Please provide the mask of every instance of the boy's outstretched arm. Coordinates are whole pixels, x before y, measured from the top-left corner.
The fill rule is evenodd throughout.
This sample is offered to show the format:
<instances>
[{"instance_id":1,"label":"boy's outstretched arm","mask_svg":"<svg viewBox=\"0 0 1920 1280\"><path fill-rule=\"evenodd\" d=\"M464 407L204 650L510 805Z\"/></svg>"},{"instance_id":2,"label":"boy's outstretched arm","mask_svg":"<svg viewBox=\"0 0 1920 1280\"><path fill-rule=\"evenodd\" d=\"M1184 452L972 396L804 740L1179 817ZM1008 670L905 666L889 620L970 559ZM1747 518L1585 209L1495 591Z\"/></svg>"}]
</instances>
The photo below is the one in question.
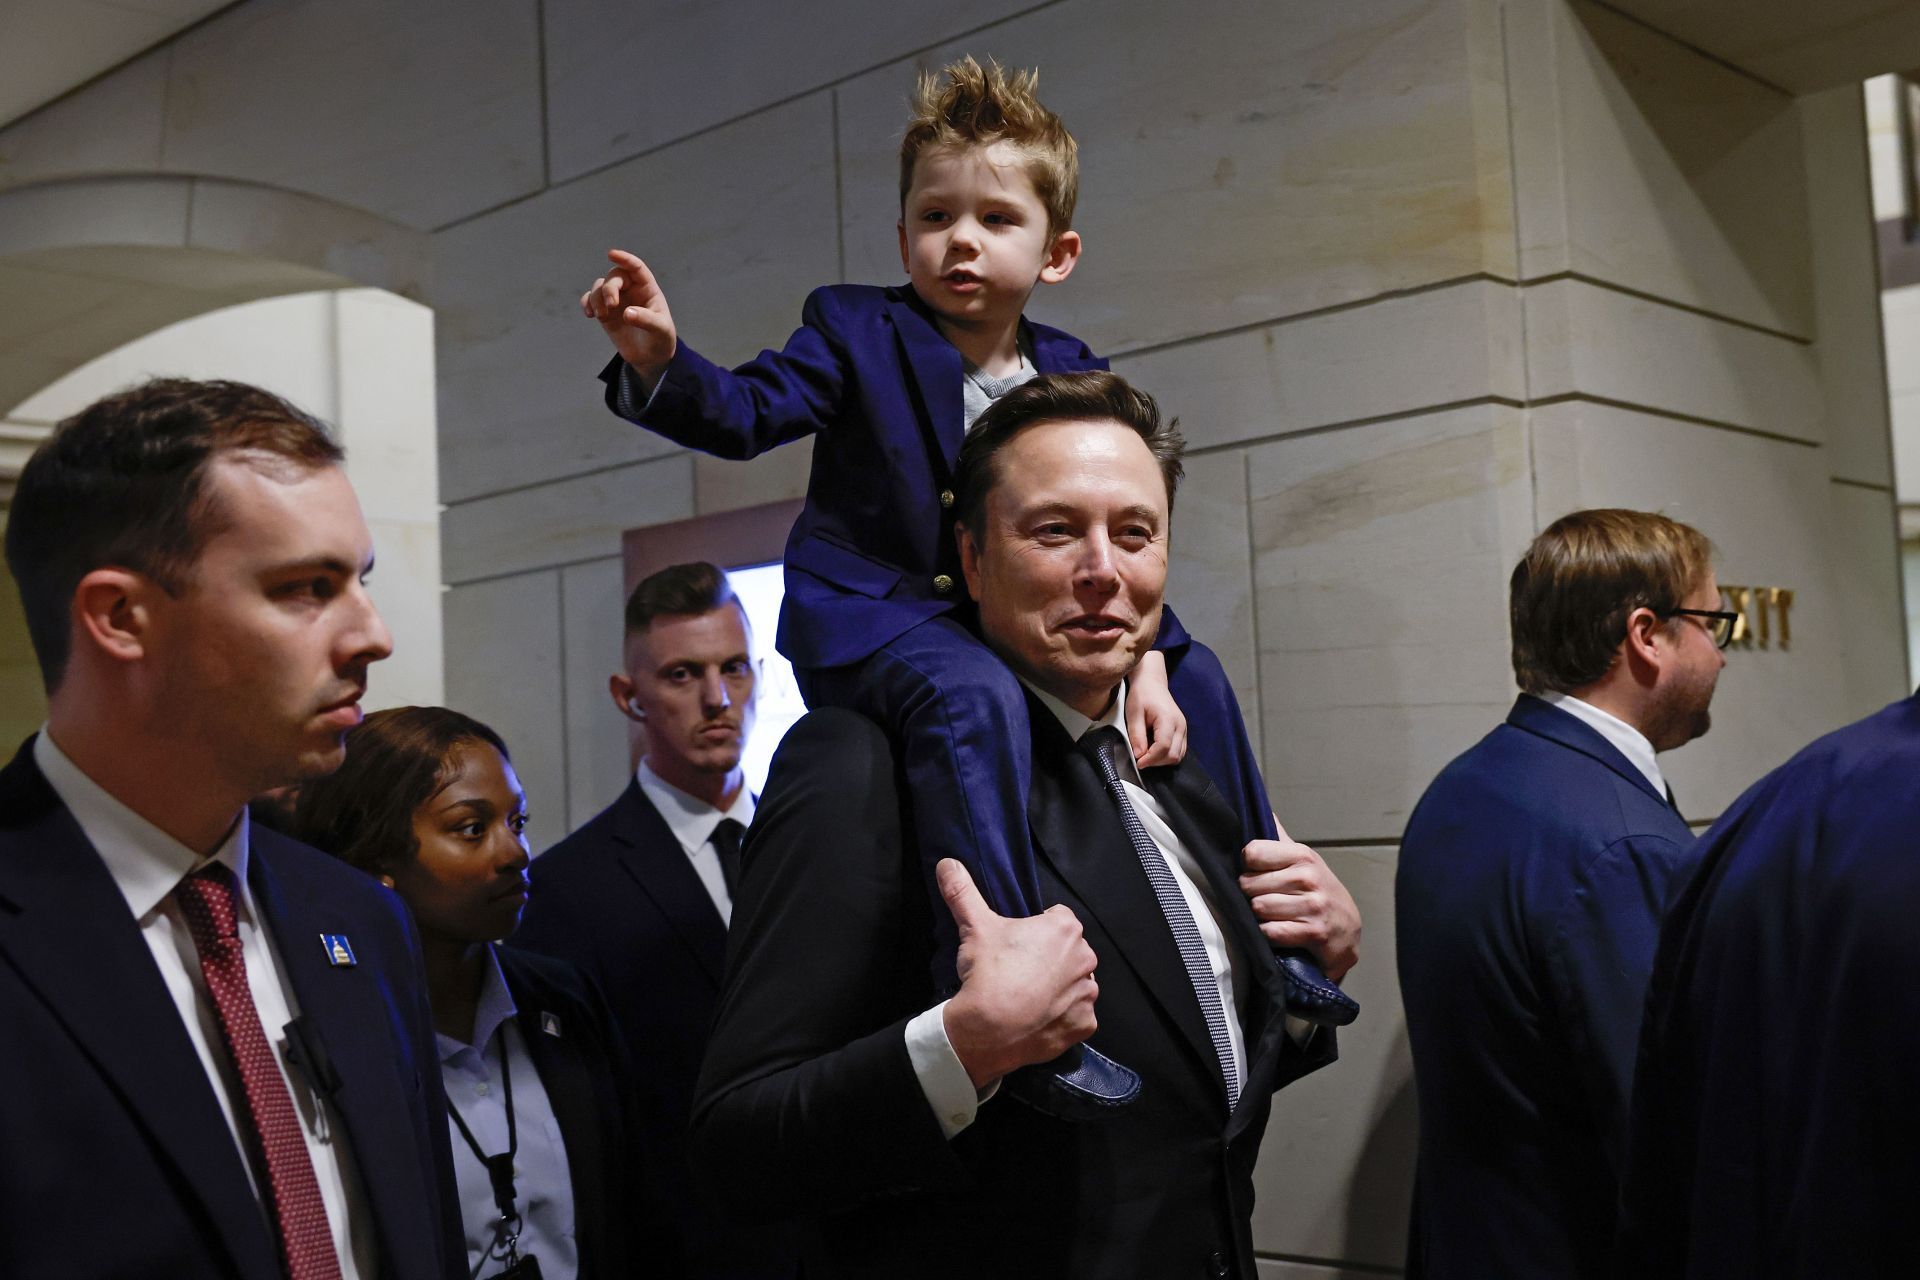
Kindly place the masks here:
<instances>
[{"instance_id":1,"label":"boy's outstretched arm","mask_svg":"<svg viewBox=\"0 0 1920 1280\"><path fill-rule=\"evenodd\" d=\"M644 261L627 251L612 248L607 254L612 265L607 275L597 279L580 300L584 314L598 321L623 359L638 373L649 393L658 382L677 347L677 333L666 297Z\"/></svg>"}]
</instances>

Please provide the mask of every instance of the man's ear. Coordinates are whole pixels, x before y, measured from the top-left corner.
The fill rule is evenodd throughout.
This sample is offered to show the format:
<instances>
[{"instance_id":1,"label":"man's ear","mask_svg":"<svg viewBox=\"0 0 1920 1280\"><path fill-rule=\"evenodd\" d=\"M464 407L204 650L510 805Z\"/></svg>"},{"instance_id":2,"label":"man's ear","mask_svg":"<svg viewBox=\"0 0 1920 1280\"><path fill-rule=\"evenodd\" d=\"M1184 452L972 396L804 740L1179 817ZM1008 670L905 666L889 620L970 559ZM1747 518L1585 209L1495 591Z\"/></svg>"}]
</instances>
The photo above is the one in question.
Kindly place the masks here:
<instances>
[{"instance_id":1,"label":"man's ear","mask_svg":"<svg viewBox=\"0 0 1920 1280\"><path fill-rule=\"evenodd\" d=\"M1626 633L1623 645L1630 667L1643 671L1650 671L1655 678L1666 659L1666 624L1649 608L1643 606L1630 612L1627 618Z\"/></svg>"},{"instance_id":2,"label":"man's ear","mask_svg":"<svg viewBox=\"0 0 1920 1280\"><path fill-rule=\"evenodd\" d=\"M609 677L609 692L616 707L623 716L638 723L645 723L645 716L634 701L635 693L634 683L627 675L616 673Z\"/></svg>"},{"instance_id":3,"label":"man's ear","mask_svg":"<svg viewBox=\"0 0 1920 1280\"><path fill-rule=\"evenodd\" d=\"M1055 236L1049 250L1048 260L1040 272L1039 278L1042 283L1055 284L1064 281L1071 273L1081 253L1082 243L1078 232L1067 230ZM904 230L902 234L904 245Z\"/></svg>"},{"instance_id":4,"label":"man's ear","mask_svg":"<svg viewBox=\"0 0 1920 1280\"><path fill-rule=\"evenodd\" d=\"M76 588L72 607L76 643L89 645L109 658L124 662L138 661L147 655L157 596L163 594L157 584L142 574L120 568L98 568L84 576Z\"/></svg>"},{"instance_id":5,"label":"man's ear","mask_svg":"<svg viewBox=\"0 0 1920 1280\"><path fill-rule=\"evenodd\" d=\"M903 270L910 270L908 241L904 224L904 217L897 222L897 227L900 253Z\"/></svg>"},{"instance_id":6,"label":"man's ear","mask_svg":"<svg viewBox=\"0 0 1920 1280\"><path fill-rule=\"evenodd\" d=\"M979 549L970 531L964 524L955 523L954 534L961 564L962 572L970 597L977 602L980 598Z\"/></svg>"}]
</instances>

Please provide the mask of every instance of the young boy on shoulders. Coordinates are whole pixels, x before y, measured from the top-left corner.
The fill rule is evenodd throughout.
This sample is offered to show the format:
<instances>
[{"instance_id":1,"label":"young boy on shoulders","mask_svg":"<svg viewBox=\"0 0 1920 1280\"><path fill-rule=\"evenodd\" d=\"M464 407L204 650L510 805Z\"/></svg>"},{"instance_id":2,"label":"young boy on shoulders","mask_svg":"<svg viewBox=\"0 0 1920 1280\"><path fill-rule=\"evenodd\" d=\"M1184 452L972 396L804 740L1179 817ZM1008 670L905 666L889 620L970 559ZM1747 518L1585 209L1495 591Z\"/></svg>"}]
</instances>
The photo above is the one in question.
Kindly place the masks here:
<instances>
[{"instance_id":1,"label":"young boy on shoulders","mask_svg":"<svg viewBox=\"0 0 1920 1280\"><path fill-rule=\"evenodd\" d=\"M899 246L910 283L892 288L840 285L815 289L787 346L726 371L681 343L664 292L643 260L620 249L581 301L618 351L601 376L613 411L682 445L734 460L810 435L816 438L807 501L787 543L778 648L793 662L808 704L852 707L884 725L900 744L914 803L916 845L934 898L932 869L941 857L957 857L1001 915L1032 915L1042 909L1025 813L1030 769L1024 691L1014 676L954 614L965 598L953 529L952 468L967 429L998 396L1042 373L1107 368L1081 341L1023 317L1032 290L1067 279L1082 249L1071 223L1077 196L1077 146L1062 122L1034 96L1036 76L966 59L920 81L901 149ZM1271 813L1237 703L1215 656L1190 638L1167 609L1156 648L1129 680L1128 733L1141 767L1176 763L1188 741L1240 816L1246 839L1272 838ZM1091 1115L1134 1096L1138 1078L1085 1045L1081 1052L1011 1085L1023 1099L1067 1117ZM1317 1022L1346 1022L1354 1006L1321 976L1289 965L1289 1010ZM936 983L952 990L957 939L948 912L937 906Z\"/></svg>"}]
</instances>

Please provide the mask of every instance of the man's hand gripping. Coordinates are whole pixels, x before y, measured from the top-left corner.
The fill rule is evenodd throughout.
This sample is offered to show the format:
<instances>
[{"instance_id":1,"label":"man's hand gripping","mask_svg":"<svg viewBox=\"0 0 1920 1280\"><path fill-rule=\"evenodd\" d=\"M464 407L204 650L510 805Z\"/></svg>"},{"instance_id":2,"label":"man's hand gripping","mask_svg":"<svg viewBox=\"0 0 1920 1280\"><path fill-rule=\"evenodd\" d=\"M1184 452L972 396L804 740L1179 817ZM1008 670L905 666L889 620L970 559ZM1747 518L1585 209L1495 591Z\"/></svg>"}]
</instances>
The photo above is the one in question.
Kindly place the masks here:
<instances>
[{"instance_id":1,"label":"man's hand gripping","mask_svg":"<svg viewBox=\"0 0 1920 1280\"><path fill-rule=\"evenodd\" d=\"M1094 1009L1098 993L1095 953L1085 940L1080 922L1068 906L1054 905L1036 917L1010 918L997 915L985 902L963 864L946 858L936 866L937 883L958 928L960 989L945 1006L944 1023L950 1043L977 1090L1018 1067L1050 1061L1093 1034L1097 1026Z\"/></svg>"}]
</instances>

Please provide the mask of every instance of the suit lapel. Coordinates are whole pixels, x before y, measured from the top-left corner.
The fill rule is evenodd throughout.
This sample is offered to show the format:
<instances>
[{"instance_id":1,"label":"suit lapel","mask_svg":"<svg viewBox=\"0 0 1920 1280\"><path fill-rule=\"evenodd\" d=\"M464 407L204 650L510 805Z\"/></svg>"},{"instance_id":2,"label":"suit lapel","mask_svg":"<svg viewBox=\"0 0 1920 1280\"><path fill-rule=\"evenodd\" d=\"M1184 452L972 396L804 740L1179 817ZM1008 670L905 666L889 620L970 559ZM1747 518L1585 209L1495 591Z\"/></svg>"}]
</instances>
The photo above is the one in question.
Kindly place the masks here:
<instances>
[{"instance_id":1,"label":"suit lapel","mask_svg":"<svg viewBox=\"0 0 1920 1280\"><path fill-rule=\"evenodd\" d=\"M331 1100L347 1132L353 1160L378 1224L383 1256L395 1271L405 1271L406 1259L432 1255L432 1240L401 1238L396 1228L420 1217L405 1207L432 1203L435 1189L427 1184L417 1152L408 1090L419 1089L418 1074L438 1065L396 1058L394 1012L389 1003L391 974L375 964L335 967L327 961L319 936L348 932L349 920L334 916L324 890L308 883L284 881L272 833L255 828L248 884L276 949L304 1023L322 1045L339 1081ZM265 1028L271 1040L279 1039L280 1028Z\"/></svg>"},{"instance_id":2,"label":"suit lapel","mask_svg":"<svg viewBox=\"0 0 1920 1280\"><path fill-rule=\"evenodd\" d=\"M1284 985L1269 942L1265 939L1238 883L1241 844L1240 822L1192 754L1177 766L1150 770L1145 776L1146 785L1166 809L1170 824L1204 869L1220 920L1236 947L1236 985L1247 989L1243 1002L1242 1031L1246 1068L1240 1102L1229 1124L1229 1138L1245 1125L1266 1093L1260 1082L1270 1077L1270 1065L1285 1046Z\"/></svg>"},{"instance_id":3,"label":"suit lapel","mask_svg":"<svg viewBox=\"0 0 1920 1280\"><path fill-rule=\"evenodd\" d=\"M0 954L23 976L119 1093L162 1157L178 1170L181 1194L198 1200L241 1275L274 1275L280 1270L278 1251L210 1083L147 945L105 866L31 758L31 738L0 778Z\"/></svg>"},{"instance_id":4,"label":"suit lapel","mask_svg":"<svg viewBox=\"0 0 1920 1280\"><path fill-rule=\"evenodd\" d=\"M618 810L612 829L621 866L670 923L717 988L724 974L727 927L670 827L633 780L617 802Z\"/></svg>"},{"instance_id":5,"label":"suit lapel","mask_svg":"<svg viewBox=\"0 0 1920 1280\"><path fill-rule=\"evenodd\" d=\"M886 309L900 341L902 353L914 376L908 381L919 397L923 426L932 432L935 455L942 474L950 478L965 432L962 395L963 363L959 352L939 331L908 286L888 291Z\"/></svg>"},{"instance_id":6,"label":"suit lapel","mask_svg":"<svg viewBox=\"0 0 1920 1280\"><path fill-rule=\"evenodd\" d=\"M1061 331L1046 326L1034 324L1023 317L1020 327L1024 344L1033 354L1035 369L1041 373L1107 369L1108 362L1087 352L1084 344Z\"/></svg>"},{"instance_id":7,"label":"suit lapel","mask_svg":"<svg viewBox=\"0 0 1920 1280\"><path fill-rule=\"evenodd\" d=\"M1182 959L1152 887L1093 764L1073 748L1064 730L1045 707L1029 699L1028 707L1035 731L1035 754L1029 813L1037 851L1092 915L1149 994L1176 1027L1200 1069L1217 1081L1222 1081L1210 1037Z\"/></svg>"},{"instance_id":8,"label":"suit lapel","mask_svg":"<svg viewBox=\"0 0 1920 1280\"><path fill-rule=\"evenodd\" d=\"M551 1002L546 983L509 947L495 948L517 1009L516 1023L559 1126L574 1187L582 1190L575 1198L578 1233L584 1254L600 1245L599 1230L612 1225L598 1222L599 1197L583 1190L599 1187L614 1161L609 1153L606 1118L597 1112L593 1072L583 1057L585 1028L573 1025L548 1007Z\"/></svg>"}]
</instances>

